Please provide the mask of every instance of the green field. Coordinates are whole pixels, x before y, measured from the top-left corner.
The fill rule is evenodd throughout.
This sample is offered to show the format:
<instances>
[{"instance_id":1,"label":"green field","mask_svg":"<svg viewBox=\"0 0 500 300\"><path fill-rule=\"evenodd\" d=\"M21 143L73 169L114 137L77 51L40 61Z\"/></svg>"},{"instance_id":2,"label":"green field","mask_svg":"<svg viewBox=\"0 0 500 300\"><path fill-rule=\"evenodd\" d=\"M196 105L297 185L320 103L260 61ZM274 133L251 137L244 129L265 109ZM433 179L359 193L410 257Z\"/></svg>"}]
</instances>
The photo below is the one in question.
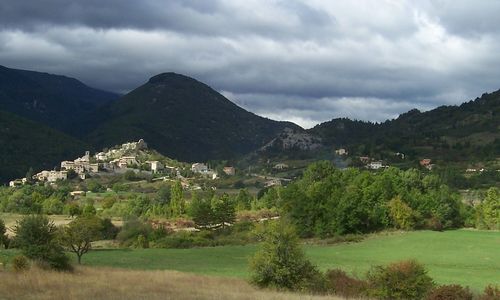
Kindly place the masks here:
<instances>
[{"instance_id":1,"label":"green field","mask_svg":"<svg viewBox=\"0 0 500 300\"><path fill-rule=\"evenodd\" d=\"M414 258L426 265L431 276L439 283L455 283L469 286L476 290L482 290L485 285L493 283L500 284L500 232L490 231L455 230L443 232L421 231L373 236L359 243L324 246L305 246L307 254L314 263L324 270L338 267L361 277L371 265L384 264L403 259ZM180 249L120 249L96 250L83 257L83 263L87 265L140 269L169 269L211 275L237 277L248 277L248 259L258 248L254 245L247 246L232 246L208 248Z\"/></svg>"}]
</instances>

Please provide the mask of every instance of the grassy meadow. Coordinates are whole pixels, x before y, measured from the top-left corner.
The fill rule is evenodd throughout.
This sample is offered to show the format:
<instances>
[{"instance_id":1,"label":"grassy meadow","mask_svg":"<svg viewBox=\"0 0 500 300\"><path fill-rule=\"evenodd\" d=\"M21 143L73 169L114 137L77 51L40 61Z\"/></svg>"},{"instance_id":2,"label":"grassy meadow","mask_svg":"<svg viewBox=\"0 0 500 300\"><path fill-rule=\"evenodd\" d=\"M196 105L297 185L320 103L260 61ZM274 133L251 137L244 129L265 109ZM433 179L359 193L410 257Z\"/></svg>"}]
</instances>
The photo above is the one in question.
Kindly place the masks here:
<instances>
[{"instance_id":1,"label":"grassy meadow","mask_svg":"<svg viewBox=\"0 0 500 300\"><path fill-rule=\"evenodd\" d=\"M425 231L379 234L371 236L361 242L332 245L304 245L308 257L323 270L334 268L340 268L360 277L373 265L384 264L405 259L415 259L424 264L437 283L444 284L454 283L468 286L477 291L482 290L486 284L500 283L500 231L453 230L443 232ZM258 245L248 245L185 249L103 249L91 251L82 258L83 265L143 270L171 270L223 277L248 278L248 259L257 251ZM11 256L16 254L15 250L4 250L0 256Z\"/></svg>"},{"instance_id":2,"label":"grassy meadow","mask_svg":"<svg viewBox=\"0 0 500 300\"><path fill-rule=\"evenodd\" d=\"M371 237L359 243L352 243L327 246L311 245L304 245L308 257L323 270L331 268L340 268L361 277L373 265L384 264L400 260L413 258L424 264L428 269L431 276L439 283L455 283L469 286L476 290L482 290L487 283L500 283L500 233L492 231L455 230L442 232L418 231L404 233L396 233ZM105 266L138 269L168 269L201 274L244 278L248 278L248 258L254 254L259 246L253 245L231 246L207 248L179 249L123 249L94 251L83 258L85 264L95 266Z\"/></svg>"},{"instance_id":3,"label":"grassy meadow","mask_svg":"<svg viewBox=\"0 0 500 300\"><path fill-rule=\"evenodd\" d=\"M75 300L84 299L105 300L140 299L173 299L177 300L190 299L260 299L265 300L269 299L284 300L306 299L317 300L340 300L336 297L314 296L288 293L257 289L242 279L234 278L211 277L200 275L181 273L174 271L152 271L128 270L109 268L100 268L78 267L74 273L63 273L51 271L43 271L35 269L26 273L4 272L0 271L0 298L8 300L27 299L47 300L52 299L71 299Z\"/></svg>"},{"instance_id":4,"label":"grassy meadow","mask_svg":"<svg viewBox=\"0 0 500 300\"><path fill-rule=\"evenodd\" d=\"M488 284L500 282L500 231L455 230L442 232L426 231L380 234L369 237L362 242L322 246L318 245L304 245L308 257L323 270L331 268L340 268L360 277L372 266L412 258L424 264L433 278L440 284L455 283L468 286L477 291L481 290ZM89 266L100 266L144 270L174 270L205 275L212 275L225 277L248 278L248 258L254 254L258 247L256 245L204 248L180 249L105 249L92 251L83 257L83 264ZM3 251L3 255L13 256L15 251Z\"/></svg>"}]
</instances>

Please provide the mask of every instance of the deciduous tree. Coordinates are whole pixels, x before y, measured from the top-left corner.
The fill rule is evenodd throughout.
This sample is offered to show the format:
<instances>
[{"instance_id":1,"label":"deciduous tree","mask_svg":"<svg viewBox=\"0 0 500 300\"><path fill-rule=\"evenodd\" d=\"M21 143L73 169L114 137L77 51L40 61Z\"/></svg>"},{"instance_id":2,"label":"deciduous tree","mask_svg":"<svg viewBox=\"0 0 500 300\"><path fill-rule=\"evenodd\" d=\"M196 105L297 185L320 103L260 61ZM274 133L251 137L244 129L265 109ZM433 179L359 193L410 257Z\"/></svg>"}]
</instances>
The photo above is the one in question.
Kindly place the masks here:
<instances>
[{"instance_id":1,"label":"deciduous tree","mask_svg":"<svg viewBox=\"0 0 500 300\"><path fill-rule=\"evenodd\" d=\"M74 252L77 256L78 264L81 264L81 257L91 249L91 243L102 238L102 231L103 227L102 220L94 216L88 216L86 217L79 217L68 224L68 226L64 228L61 236L61 240L64 246L72 252Z\"/></svg>"}]
</instances>

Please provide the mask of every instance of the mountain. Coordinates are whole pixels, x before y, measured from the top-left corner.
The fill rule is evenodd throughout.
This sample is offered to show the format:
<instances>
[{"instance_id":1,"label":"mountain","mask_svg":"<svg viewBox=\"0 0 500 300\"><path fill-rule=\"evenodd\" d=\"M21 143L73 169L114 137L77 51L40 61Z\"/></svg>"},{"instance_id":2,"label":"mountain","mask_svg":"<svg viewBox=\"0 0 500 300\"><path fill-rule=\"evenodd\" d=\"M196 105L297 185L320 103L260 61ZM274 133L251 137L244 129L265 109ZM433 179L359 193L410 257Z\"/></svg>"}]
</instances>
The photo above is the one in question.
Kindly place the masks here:
<instances>
[{"instance_id":1,"label":"mountain","mask_svg":"<svg viewBox=\"0 0 500 300\"><path fill-rule=\"evenodd\" d=\"M80 134L88 129L94 114L97 108L117 99L119 95L89 87L77 80L69 77L38 72L14 69L0 66L0 110L7 111L34 121L40 122L49 126L71 134Z\"/></svg>"},{"instance_id":2,"label":"mountain","mask_svg":"<svg viewBox=\"0 0 500 300\"><path fill-rule=\"evenodd\" d=\"M279 122L258 116L239 107L205 84L186 76L174 73L163 73L150 78L148 82L129 93L102 110L101 115L105 115L109 118L87 137L87 140L98 147L104 147L122 143L126 141L143 138L154 148L163 154L185 161L203 161L211 159L226 159L255 150L270 141L286 127L297 129L301 127L289 122Z\"/></svg>"},{"instance_id":3,"label":"mountain","mask_svg":"<svg viewBox=\"0 0 500 300\"><path fill-rule=\"evenodd\" d=\"M314 135L309 134L306 130L302 129L292 129L287 127L273 139L262 147L258 149L258 152L274 152L279 153L287 151L313 151L318 149L323 146L320 138Z\"/></svg>"},{"instance_id":4,"label":"mountain","mask_svg":"<svg viewBox=\"0 0 500 300\"><path fill-rule=\"evenodd\" d=\"M373 155L384 153L401 152L415 158L430 157L446 161L460 161L467 162L493 160L500 156L500 90L489 94L485 93L479 98L462 104L458 106L442 106L426 112L421 112L415 109L401 115L398 118L377 124L359 121L353 121L346 119L336 119L320 124L309 130L310 133L321 137L326 144L337 146L349 146L352 154Z\"/></svg>"},{"instance_id":5,"label":"mountain","mask_svg":"<svg viewBox=\"0 0 500 300\"><path fill-rule=\"evenodd\" d=\"M7 112L0 111L0 183L6 182L15 178L24 177L31 166L36 171L43 169L50 170L61 160L75 157L90 148L86 144L58 131L36 122L22 118Z\"/></svg>"}]
</instances>

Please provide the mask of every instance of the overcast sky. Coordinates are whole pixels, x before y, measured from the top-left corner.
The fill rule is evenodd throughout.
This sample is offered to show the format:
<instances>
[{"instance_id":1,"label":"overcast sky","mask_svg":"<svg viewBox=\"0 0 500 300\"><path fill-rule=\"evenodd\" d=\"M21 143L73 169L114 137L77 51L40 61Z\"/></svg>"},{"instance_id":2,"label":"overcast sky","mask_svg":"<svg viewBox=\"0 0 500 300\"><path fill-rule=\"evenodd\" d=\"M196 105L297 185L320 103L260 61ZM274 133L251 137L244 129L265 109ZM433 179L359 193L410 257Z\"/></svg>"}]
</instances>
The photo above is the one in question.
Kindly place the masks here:
<instances>
[{"instance_id":1,"label":"overcast sky","mask_svg":"<svg viewBox=\"0 0 500 300\"><path fill-rule=\"evenodd\" d=\"M208 84L234 102L255 113L275 119L293 121L306 128L337 117L347 117L380 122L413 108L426 110L445 104L457 104L500 88L500 1L438 0L434 1L360 0L331 1L261 0L105 0L1 0L0 5L0 64L9 67L43 71L75 77L94 87L125 93L146 82L149 77L162 72L173 71L193 77Z\"/></svg>"}]
</instances>

